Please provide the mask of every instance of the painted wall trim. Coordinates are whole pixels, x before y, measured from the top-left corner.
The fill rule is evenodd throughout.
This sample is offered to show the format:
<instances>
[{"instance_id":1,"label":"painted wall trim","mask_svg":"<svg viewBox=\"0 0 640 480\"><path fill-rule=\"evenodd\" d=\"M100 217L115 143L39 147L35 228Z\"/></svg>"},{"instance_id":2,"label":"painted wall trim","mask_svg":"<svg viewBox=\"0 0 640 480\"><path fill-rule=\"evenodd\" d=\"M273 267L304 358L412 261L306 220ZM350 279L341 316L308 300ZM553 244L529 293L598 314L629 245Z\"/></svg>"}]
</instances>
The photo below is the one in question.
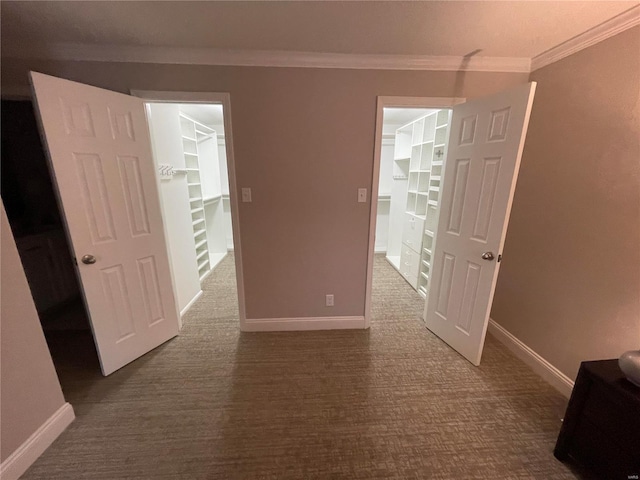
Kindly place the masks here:
<instances>
[{"instance_id":1,"label":"painted wall trim","mask_svg":"<svg viewBox=\"0 0 640 480\"><path fill-rule=\"evenodd\" d=\"M180 312L180 316L183 317L188 311L203 294L203 292L201 289L188 303Z\"/></svg>"},{"instance_id":2,"label":"painted wall trim","mask_svg":"<svg viewBox=\"0 0 640 480\"><path fill-rule=\"evenodd\" d=\"M635 26L640 25L640 4L570 39L536 56L531 59L531 71L534 71L580 51Z\"/></svg>"},{"instance_id":3,"label":"painted wall trim","mask_svg":"<svg viewBox=\"0 0 640 480\"><path fill-rule=\"evenodd\" d=\"M284 331L299 331L322 330L347 329L365 329L365 321L363 316L344 316L342 317L310 317L288 318L246 319L242 331L251 332Z\"/></svg>"},{"instance_id":4,"label":"painted wall trim","mask_svg":"<svg viewBox=\"0 0 640 480\"><path fill-rule=\"evenodd\" d=\"M137 46L123 45L99 45L68 43L53 43L42 47L33 45L3 46L3 57L14 58L40 58L69 61L85 61L196 65L218 65L264 67L292 67L315 68L403 70L505 72L526 73L530 72L530 59L525 57L487 57L477 56L470 58L460 56L406 55L372 54L355 54L267 50L244 50L201 48Z\"/></svg>"},{"instance_id":5,"label":"painted wall trim","mask_svg":"<svg viewBox=\"0 0 640 480\"><path fill-rule=\"evenodd\" d=\"M72 407L69 403L65 403L44 423L15 451L0 465L0 478L3 480L17 480L44 452L72 422L75 418L74 412Z\"/></svg>"},{"instance_id":6,"label":"painted wall trim","mask_svg":"<svg viewBox=\"0 0 640 480\"><path fill-rule=\"evenodd\" d=\"M572 390L575 382L568 377L537 353L492 319L490 318L488 328L489 333L502 343L521 360L529 366L547 382L567 398L571 397Z\"/></svg>"}]
</instances>

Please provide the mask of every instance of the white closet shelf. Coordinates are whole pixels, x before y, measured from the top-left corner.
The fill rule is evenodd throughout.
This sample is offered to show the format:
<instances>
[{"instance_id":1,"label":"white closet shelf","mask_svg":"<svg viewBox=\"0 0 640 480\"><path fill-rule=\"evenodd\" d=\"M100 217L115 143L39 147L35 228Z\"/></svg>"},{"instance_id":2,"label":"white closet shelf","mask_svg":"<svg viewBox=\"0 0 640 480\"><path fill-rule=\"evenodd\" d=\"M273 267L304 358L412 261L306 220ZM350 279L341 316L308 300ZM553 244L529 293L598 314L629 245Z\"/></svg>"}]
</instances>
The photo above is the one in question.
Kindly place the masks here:
<instances>
[{"instance_id":1,"label":"white closet shelf","mask_svg":"<svg viewBox=\"0 0 640 480\"><path fill-rule=\"evenodd\" d=\"M204 218L200 219L198 219L192 222L192 225L195 226L201 223L204 223Z\"/></svg>"},{"instance_id":2,"label":"white closet shelf","mask_svg":"<svg viewBox=\"0 0 640 480\"><path fill-rule=\"evenodd\" d=\"M378 200L381 201L390 201L391 197L391 193L379 193L378 196Z\"/></svg>"},{"instance_id":3,"label":"white closet shelf","mask_svg":"<svg viewBox=\"0 0 640 480\"><path fill-rule=\"evenodd\" d=\"M208 255L208 250L205 250L203 251L197 255L196 259L199 261L203 256Z\"/></svg>"},{"instance_id":4,"label":"white closet shelf","mask_svg":"<svg viewBox=\"0 0 640 480\"><path fill-rule=\"evenodd\" d=\"M182 137L183 139L195 142L197 142L197 140L198 139L194 138L188 136L182 135Z\"/></svg>"},{"instance_id":5,"label":"white closet shelf","mask_svg":"<svg viewBox=\"0 0 640 480\"><path fill-rule=\"evenodd\" d=\"M194 197L190 199L190 201L191 203L201 201L202 199L202 197Z\"/></svg>"},{"instance_id":6,"label":"white closet shelf","mask_svg":"<svg viewBox=\"0 0 640 480\"><path fill-rule=\"evenodd\" d=\"M198 269L200 270L205 266L209 264L209 259L207 258L200 263L198 263Z\"/></svg>"},{"instance_id":7,"label":"white closet shelf","mask_svg":"<svg viewBox=\"0 0 640 480\"><path fill-rule=\"evenodd\" d=\"M423 260L422 261L423 266L427 266L425 267L430 268L430 264L427 261Z\"/></svg>"},{"instance_id":8,"label":"white closet shelf","mask_svg":"<svg viewBox=\"0 0 640 480\"><path fill-rule=\"evenodd\" d=\"M427 292L426 288L422 286L420 287L419 288L418 293L424 298L426 298Z\"/></svg>"},{"instance_id":9,"label":"white closet shelf","mask_svg":"<svg viewBox=\"0 0 640 480\"><path fill-rule=\"evenodd\" d=\"M196 207L198 208L191 209L191 213L193 214L204 211L204 208L200 207Z\"/></svg>"},{"instance_id":10,"label":"white closet shelf","mask_svg":"<svg viewBox=\"0 0 640 480\"><path fill-rule=\"evenodd\" d=\"M403 157L405 156L401 157L394 158L394 161L406 161L410 160L411 157L409 156Z\"/></svg>"},{"instance_id":11,"label":"white closet shelf","mask_svg":"<svg viewBox=\"0 0 640 480\"><path fill-rule=\"evenodd\" d=\"M434 237L434 232L430 230L426 229L425 228L425 232L424 230L425 235L432 237ZM430 251L429 253L431 253Z\"/></svg>"},{"instance_id":12,"label":"white closet shelf","mask_svg":"<svg viewBox=\"0 0 640 480\"><path fill-rule=\"evenodd\" d=\"M184 155L192 156L194 157L198 157L198 155L194 153L186 152L184 152Z\"/></svg>"},{"instance_id":13,"label":"white closet shelf","mask_svg":"<svg viewBox=\"0 0 640 480\"><path fill-rule=\"evenodd\" d=\"M441 180L441 176L439 175L432 175L430 178L431 181L437 181Z\"/></svg>"},{"instance_id":14,"label":"white closet shelf","mask_svg":"<svg viewBox=\"0 0 640 480\"><path fill-rule=\"evenodd\" d=\"M222 195L220 194L212 196L203 198L203 202L205 205L209 205L218 201L222 198Z\"/></svg>"},{"instance_id":15,"label":"white closet shelf","mask_svg":"<svg viewBox=\"0 0 640 480\"><path fill-rule=\"evenodd\" d=\"M199 169L195 168L186 168L185 170L189 172L199 172Z\"/></svg>"},{"instance_id":16,"label":"white closet shelf","mask_svg":"<svg viewBox=\"0 0 640 480\"><path fill-rule=\"evenodd\" d=\"M400 175L393 175L393 179L396 180L404 180L408 179L408 176Z\"/></svg>"},{"instance_id":17,"label":"white closet shelf","mask_svg":"<svg viewBox=\"0 0 640 480\"><path fill-rule=\"evenodd\" d=\"M207 244L207 240L206 238L196 243L196 249L197 249Z\"/></svg>"},{"instance_id":18,"label":"white closet shelf","mask_svg":"<svg viewBox=\"0 0 640 480\"><path fill-rule=\"evenodd\" d=\"M421 277L422 277L426 280L428 280L429 277L423 272L420 273Z\"/></svg>"},{"instance_id":19,"label":"white closet shelf","mask_svg":"<svg viewBox=\"0 0 640 480\"><path fill-rule=\"evenodd\" d=\"M206 233L206 229L202 229L197 231L194 233L194 238Z\"/></svg>"},{"instance_id":20,"label":"white closet shelf","mask_svg":"<svg viewBox=\"0 0 640 480\"><path fill-rule=\"evenodd\" d=\"M430 250L426 248L423 249L426 254L430 255L432 254L431 250ZM427 231L429 230L425 230L425 234Z\"/></svg>"},{"instance_id":21,"label":"white closet shelf","mask_svg":"<svg viewBox=\"0 0 640 480\"><path fill-rule=\"evenodd\" d=\"M439 192L440 190L440 188L438 187L430 186L429 189L429 191Z\"/></svg>"},{"instance_id":22,"label":"white closet shelf","mask_svg":"<svg viewBox=\"0 0 640 480\"><path fill-rule=\"evenodd\" d=\"M434 145L434 148L438 148L443 147L446 145L443 143L439 144Z\"/></svg>"},{"instance_id":23,"label":"white closet shelf","mask_svg":"<svg viewBox=\"0 0 640 480\"><path fill-rule=\"evenodd\" d=\"M438 203L436 200L428 200L428 205L435 206L437 207Z\"/></svg>"},{"instance_id":24,"label":"white closet shelf","mask_svg":"<svg viewBox=\"0 0 640 480\"><path fill-rule=\"evenodd\" d=\"M189 187L194 186L199 186L202 184L198 183L187 183L187 184Z\"/></svg>"},{"instance_id":25,"label":"white closet shelf","mask_svg":"<svg viewBox=\"0 0 640 480\"><path fill-rule=\"evenodd\" d=\"M214 130L210 127L198 121L186 114L182 112L179 113L180 117L184 118L194 123L196 129L201 129L213 131Z\"/></svg>"}]
</instances>

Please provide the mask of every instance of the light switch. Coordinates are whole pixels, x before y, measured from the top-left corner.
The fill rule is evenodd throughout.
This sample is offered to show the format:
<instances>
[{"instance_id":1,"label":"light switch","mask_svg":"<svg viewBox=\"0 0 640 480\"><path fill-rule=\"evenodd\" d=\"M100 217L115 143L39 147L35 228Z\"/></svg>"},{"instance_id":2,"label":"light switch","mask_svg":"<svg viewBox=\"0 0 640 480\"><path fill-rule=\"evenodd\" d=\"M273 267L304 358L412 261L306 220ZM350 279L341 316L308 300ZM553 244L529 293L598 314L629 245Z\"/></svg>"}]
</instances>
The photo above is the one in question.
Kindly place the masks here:
<instances>
[{"instance_id":1,"label":"light switch","mask_svg":"<svg viewBox=\"0 0 640 480\"><path fill-rule=\"evenodd\" d=\"M242 189L242 202L248 203L252 202L251 189L252 188L245 187L243 188Z\"/></svg>"},{"instance_id":2,"label":"light switch","mask_svg":"<svg viewBox=\"0 0 640 480\"><path fill-rule=\"evenodd\" d=\"M358 191L358 202L361 203L366 203L367 199L367 189L365 188L359 188Z\"/></svg>"}]
</instances>

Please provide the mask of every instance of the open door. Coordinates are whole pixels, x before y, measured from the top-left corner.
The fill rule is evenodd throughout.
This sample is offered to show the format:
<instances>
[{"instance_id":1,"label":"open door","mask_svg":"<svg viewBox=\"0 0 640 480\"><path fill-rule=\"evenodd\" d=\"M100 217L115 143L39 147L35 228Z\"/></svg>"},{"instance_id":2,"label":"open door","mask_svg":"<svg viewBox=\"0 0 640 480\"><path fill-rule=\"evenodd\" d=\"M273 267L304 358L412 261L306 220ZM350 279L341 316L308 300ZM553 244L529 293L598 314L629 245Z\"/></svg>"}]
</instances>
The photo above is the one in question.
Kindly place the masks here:
<instances>
[{"instance_id":1,"label":"open door","mask_svg":"<svg viewBox=\"0 0 640 480\"><path fill-rule=\"evenodd\" d=\"M429 329L475 365L480 363L510 212L536 85L532 82L496 95L467 102L454 107L450 133L448 154L444 172L441 207L433 250L433 272L425 308L425 322Z\"/></svg>"},{"instance_id":2,"label":"open door","mask_svg":"<svg viewBox=\"0 0 640 480\"><path fill-rule=\"evenodd\" d=\"M31 79L42 131L73 254L76 259L78 272L103 374L108 375L178 334L178 316L171 279L156 177L143 101L134 97L32 72Z\"/></svg>"}]
</instances>

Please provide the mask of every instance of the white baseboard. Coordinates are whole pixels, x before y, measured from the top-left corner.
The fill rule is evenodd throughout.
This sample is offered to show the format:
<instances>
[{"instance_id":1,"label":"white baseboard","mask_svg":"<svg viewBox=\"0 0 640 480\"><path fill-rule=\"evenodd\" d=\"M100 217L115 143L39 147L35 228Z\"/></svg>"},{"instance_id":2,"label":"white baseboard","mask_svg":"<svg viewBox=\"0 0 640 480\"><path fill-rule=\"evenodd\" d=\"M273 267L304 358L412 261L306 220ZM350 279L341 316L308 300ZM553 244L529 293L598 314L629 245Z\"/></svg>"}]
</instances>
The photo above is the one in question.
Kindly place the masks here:
<instances>
[{"instance_id":1,"label":"white baseboard","mask_svg":"<svg viewBox=\"0 0 640 480\"><path fill-rule=\"evenodd\" d=\"M378 247L374 247L374 253L378 254L379 253L386 253L387 251L387 247L385 246L376 246Z\"/></svg>"},{"instance_id":2,"label":"white baseboard","mask_svg":"<svg viewBox=\"0 0 640 480\"><path fill-rule=\"evenodd\" d=\"M19 447L0 465L0 478L3 480L17 480L44 452L58 437L68 426L75 418L74 412L72 407L69 403L65 403Z\"/></svg>"},{"instance_id":3,"label":"white baseboard","mask_svg":"<svg viewBox=\"0 0 640 480\"><path fill-rule=\"evenodd\" d=\"M183 317L188 311L203 294L203 292L201 289L193 298L180 312L180 317Z\"/></svg>"},{"instance_id":4,"label":"white baseboard","mask_svg":"<svg viewBox=\"0 0 640 480\"><path fill-rule=\"evenodd\" d=\"M300 331L321 330L344 329L365 329L365 321L364 316L346 316L342 317L317 317L283 318L251 319L246 319L242 330L250 332L283 331Z\"/></svg>"},{"instance_id":5,"label":"white baseboard","mask_svg":"<svg viewBox=\"0 0 640 480\"><path fill-rule=\"evenodd\" d=\"M550 363L513 335L497 323L492 319L489 320L488 330L494 337L502 343L521 360L529 366L548 383L550 384L564 396L569 399L573 388L574 382Z\"/></svg>"}]
</instances>

